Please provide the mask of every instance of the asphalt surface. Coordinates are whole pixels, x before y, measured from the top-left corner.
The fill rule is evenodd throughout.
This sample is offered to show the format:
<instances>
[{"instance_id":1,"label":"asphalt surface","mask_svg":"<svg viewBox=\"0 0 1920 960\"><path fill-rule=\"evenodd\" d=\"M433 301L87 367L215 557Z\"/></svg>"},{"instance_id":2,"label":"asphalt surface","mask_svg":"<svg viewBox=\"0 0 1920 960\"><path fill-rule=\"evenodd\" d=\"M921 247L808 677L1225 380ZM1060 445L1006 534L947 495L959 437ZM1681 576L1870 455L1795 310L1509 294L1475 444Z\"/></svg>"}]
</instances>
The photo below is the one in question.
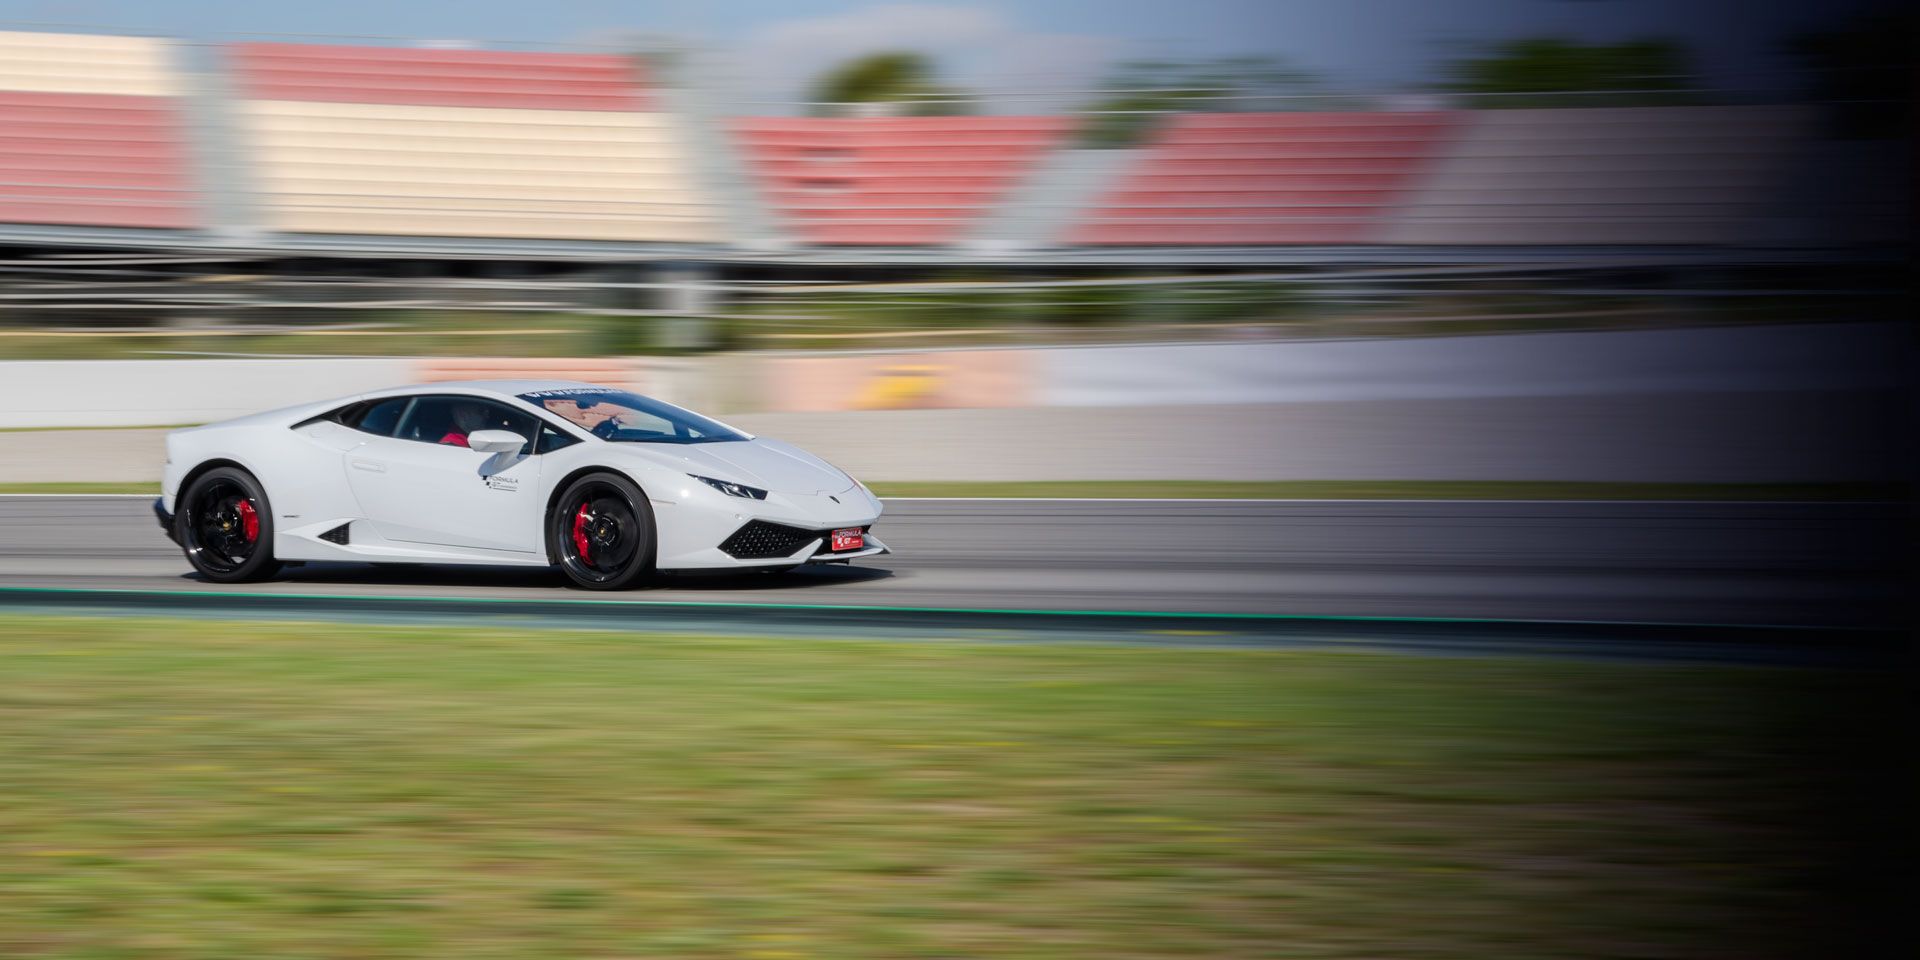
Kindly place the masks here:
<instances>
[{"instance_id":1,"label":"asphalt surface","mask_svg":"<svg viewBox=\"0 0 1920 960\"><path fill-rule=\"evenodd\" d=\"M669 576L620 600L767 606L765 617L791 605L911 610L925 608L1281 615L1287 617L1437 618L1842 627L1889 626L1901 583L1889 571L1898 506L1886 504L1635 502L893 500L875 531L898 553L846 567L809 567L792 573L721 577ZM0 588L101 589L310 597L518 599L564 604L609 597L568 588L557 573L518 570L318 564L290 570L272 583L222 587L199 580L154 522L147 498L0 497Z\"/></svg>"}]
</instances>

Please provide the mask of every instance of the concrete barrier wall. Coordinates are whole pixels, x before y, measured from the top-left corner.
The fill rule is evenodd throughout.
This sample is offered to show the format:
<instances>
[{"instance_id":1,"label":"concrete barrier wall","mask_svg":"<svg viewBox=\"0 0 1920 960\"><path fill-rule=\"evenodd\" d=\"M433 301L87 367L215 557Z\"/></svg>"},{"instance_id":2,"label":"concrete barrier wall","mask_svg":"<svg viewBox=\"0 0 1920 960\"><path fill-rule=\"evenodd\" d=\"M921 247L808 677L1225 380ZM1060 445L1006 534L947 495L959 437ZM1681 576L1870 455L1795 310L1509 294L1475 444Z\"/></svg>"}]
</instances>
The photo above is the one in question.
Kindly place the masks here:
<instances>
[{"instance_id":1,"label":"concrete barrier wall","mask_svg":"<svg viewBox=\"0 0 1920 960\"><path fill-rule=\"evenodd\" d=\"M454 357L422 359L415 364L415 379L420 382L436 382L497 379L552 379L573 380L632 389L643 389L644 376L637 362L624 358L507 358Z\"/></svg>"},{"instance_id":2,"label":"concrete barrier wall","mask_svg":"<svg viewBox=\"0 0 1920 960\"><path fill-rule=\"evenodd\" d=\"M1900 476L1884 397L1850 393L1699 393L1337 401L1322 403L774 413L728 417L730 424L801 445L867 481L1187 480L1438 480L1674 482L1813 482L1886 481Z\"/></svg>"},{"instance_id":3,"label":"concrete barrier wall","mask_svg":"<svg viewBox=\"0 0 1920 960\"><path fill-rule=\"evenodd\" d=\"M200 423L363 391L406 384L413 379L416 363L409 358L349 359L205 359L183 360L22 361L0 363L0 427L113 426Z\"/></svg>"},{"instance_id":4,"label":"concrete barrier wall","mask_svg":"<svg viewBox=\"0 0 1920 960\"><path fill-rule=\"evenodd\" d=\"M1870 389L1897 385L1898 337L1885 325L1820 324L1629 331L1561 332L1440 337L960 350L854 354L760 354L734 359L752 371L729 411L820 412L856 410L1302 403L1372 400Z\"/></svg>"},{"instance_id":5,"label":"concrete barrier wall","mask_svg":"<svg viewBox=\"0 0 1920 960\"><path fill-rule=\"evenodd\" d=\"M629 387L677 403L731 415L756 412L803 413L878 410L1281 404L1398 400L1871 390L1898 387L1901 338L1892 328L1864 323L1671 330L1551 333L1445 337L826 354L745 354L698 358L486 358L246 359L0 362L0 427L117 426L200 422L409 382L512 377L580 379Z\"/></svg>"},{"instance_id":6,"label":"concrete barrier wall","mask_svg":"<svg viewBox=\"0 0 1920 960\"><path fill-rule=\"evenodd\" d=\"M1866 394L1783 392L1346 401L1291 404L810 412L728 415L728 421L757 434L792 441L869 481L1141 480L1514 480L1746 482L1883 481L1900 477L1885 399ZM162 430L0 431L0 482L151 481L161 477Z\"/></svg>"},{"instance_id":7,"label":"concrete barrier wall","mask_svg":"<svg viewBox=\"0 0 1920 960\"><path fill-rule=\"evenodd\" d=\"M413 383L468 379L532 378L577 379L640 390L674 402L693 402L698 386L685 374L686 361L674 359L462 358L341 358L337 359L233 359L0 362L0 428L138 426L203 423L296 404Z\"/></svg>"},{"instance_id":8,"label":"concrete barrier wall","mask_svg":"<svg viewBox=\"0 0 1920 960\"><path fill-rule=\"evenodd\" d=\"M1873 389L1898 386L1899 337L1889 327L1867 324L1827 324L1632 331L1571 332L1440 337L1069 348L1034 351L1036 406L1115 406L1324 402L1370 400Z\"/></svg>"},{"instance_id":9,"label":"concrete barrier wall","mask_svg":"<svg viewBox=\"0 0 1920 960\"><path fill-rule=\"evenodd\" d=\"M763 355L634 360L211 360L0 363L0 426L107 426L201 422L413 381L465 376L559 376L618 382L700 409L738 384L743 403L724 405L726 419L756 433L791 440L870 480L1285 479L1792 481L1883 480L1899 476L1889 412L1898 410L1899 337L1884 327L1831 325L1323 342L1169 345L823 356ZM148 480L159 476L161 431L0 432L0 482Z\"/></svg>"},{"instance_id":10,"label":"concrete barrier wall","mask_svg":"<svg viewBox=\"0 0 1920 960\"><path fill-rule=\"evenodd\" d=\"M1041 377L1035 372L1038 350L954 350L917 353L847 354L819 356L775 356L762 359L756 410L791 412L903 409L969 409L1031 406Z\"/></svg>"}]
</instances>

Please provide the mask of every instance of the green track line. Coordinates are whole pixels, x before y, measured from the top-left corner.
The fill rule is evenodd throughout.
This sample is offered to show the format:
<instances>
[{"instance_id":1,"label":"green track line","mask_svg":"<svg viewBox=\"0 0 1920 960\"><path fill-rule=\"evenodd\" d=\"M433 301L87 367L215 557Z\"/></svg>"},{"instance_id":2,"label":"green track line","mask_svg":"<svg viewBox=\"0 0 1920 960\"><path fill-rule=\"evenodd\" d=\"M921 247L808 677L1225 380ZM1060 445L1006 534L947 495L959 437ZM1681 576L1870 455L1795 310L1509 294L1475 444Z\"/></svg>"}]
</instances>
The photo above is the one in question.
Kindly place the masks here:
<instances>
[{"instance_id":1,"label":"green track line","mask_svg":"<svg viewBox=\"0 0 1920 960\"><path fill-rule=\"evenodd\" d=\"M269 600L393 603L423 602L486 605L526 605L541 604L642 609L746 610L898 614L962 614L1059 618L1074 617L1309 623L1316 622L1343 623L1576 626L1653 628L1670 627L1814 631L1832 628L1800 625L1755 625L1715 623L1521 618L1312 614L977 607L897 606L849 604L755 603L721 603L706 601L591 599L534 599L517 597L413 596L259 592L244 593L197 590L172 591L131 588L89 588L0 586L0 596L117 596L214 599L254 598Z\"/></svg>"}]
</instances>

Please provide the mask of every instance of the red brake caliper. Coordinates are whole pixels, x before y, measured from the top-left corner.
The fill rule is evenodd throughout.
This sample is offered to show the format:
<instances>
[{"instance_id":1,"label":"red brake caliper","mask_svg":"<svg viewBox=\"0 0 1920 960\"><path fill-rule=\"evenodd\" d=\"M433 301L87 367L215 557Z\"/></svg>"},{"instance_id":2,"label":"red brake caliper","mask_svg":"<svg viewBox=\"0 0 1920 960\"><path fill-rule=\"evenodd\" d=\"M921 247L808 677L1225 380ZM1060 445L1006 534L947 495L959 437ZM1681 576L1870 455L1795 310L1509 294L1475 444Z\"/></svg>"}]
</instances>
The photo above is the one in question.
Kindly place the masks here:
<instances>
[{"instance_id":1,"label":"red brake caliper","mask_svg":"<svg viewBox=\"0 0 1920 960\"><path fill-rule=\"evenodd\" d=\"M259 533L259 520L256 512L250 501L243 499L237 503L237 511L242 519L244 536L247 542L251 543L256 541Z\"/></svg>"},{"instance_id":2,"label":"red brake caliper","mask_svg":"<svg viewBox=\"0 0 1920 960\"><path fill-rule=\"evenodd\" d=\"M578 554L582 561L588 563L592 562L590 555L590 543L586 528L590 518L590 503L582 503L574 518L572 528L572 538Z\"/></svg>"}]
</instances>

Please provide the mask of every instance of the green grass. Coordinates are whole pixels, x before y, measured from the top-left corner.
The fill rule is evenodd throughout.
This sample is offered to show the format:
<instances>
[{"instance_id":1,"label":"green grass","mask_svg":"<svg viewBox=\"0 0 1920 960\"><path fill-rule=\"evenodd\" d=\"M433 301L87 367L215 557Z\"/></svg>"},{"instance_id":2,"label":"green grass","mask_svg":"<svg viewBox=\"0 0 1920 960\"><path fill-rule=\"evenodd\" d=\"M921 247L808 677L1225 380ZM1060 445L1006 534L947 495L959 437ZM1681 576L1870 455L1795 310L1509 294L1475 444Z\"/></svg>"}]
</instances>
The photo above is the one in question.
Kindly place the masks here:
<instances>
[{"instance_id":1,"label":"green grass","mask_svg":"<svg viewBox=\"0 0 1920 960\"><path fill-rule=\"evenodd\" d=\"M26 312L0 325L0 353L12 359L120 359L204 355L317 356L481 356L548 357L646 355L694 349L842 350L1237 339L1260 333L1289 338L1443 336L1521 331L1630 329L1728 323L1805 322L1826 315L1895 315L1892 302L1849 298L1844 310L1804 296L1746 297L1682 304L1652 295L1604 298L1570 297L1552 290L1451 290L1444 295L1392 297L1365 304L1324 302L1324 293L1293 284L1191 280L1173 285L931 290L855 284L829 290L785 291L762 289L730 299L714 314L700 319L699 343L685 342L670 318L608 315L562 310L495 311L442 308L236 312L226 325L190 328L160 326L92 328ZM966 271L928 275L923 280L989 283L995 276Z\"/></svg>"},{"instance_id":2,"label":"green grass","mask_svg":"<svg viewBox=\"0 0 1920 960\"><path fill-rule=\"evenodd\" d=\"M1119 647L698 639L524 630L501 620L458 629L16 617L0 626L0 955L27 958L399 957L970 958L1773 956L1811 948L1810 891L1794 871L1829 848L1800 824L1839 719L1858 712L1854 680L1817 671Z\"/></svg>"},{"instance_id":3,"label":"green grass","mask_svg":"<svg viewBox=\"0 0 1920 960\"><path fill-rule=\"evenodd\" d=\"M20 427L0 427L0 434L11 433L29 433L119 430L172 430L202 425L182 422L182 424L155 424L96 426L42 426Z\"/></svg>"},{"instance_id":4,"label":"green grass","mask_svg":"<svg viewBox=\"0 0 1920 960\"><path fill-rule=\"evenodd\" d=\"M159 495L161 483L156 482L26 482L0 483L0 494L148 494Z\"/></svg>"},{"instance_id":5,"label":"green grass","mask_svg":"<svg viewBox=\"0 0 1920 960\"><path fill-rule=\"evenodd\" d=\"M0 328L0 350L10 359L145 359L205 355L318 356L465 356L568 357L640 352L647 342L647 320L545 312L513 314L448 311L372 311L352 316L359 329L332 324L289 324L281 329L178 331L162 328L138 331L89 331L68 327L38 329Z\"/></svg>"},{"instance_id":6,"label":"green grass","mask_svg":"<svg viewBox=\"0 0 1920 960\"><path fill-rule=\"evenodd\" d=\"M1517 499L1521 500L1582 499L1773 500L1836 501L1900 498L1900 491L1884 484L1778 484L1418 481L1047 481L1043 482L874 482L869 485L880 497L1294 499ZM158 483L39 482L35 483L0 483L0 493L159 493Z\"/></svg>"}]
</instances>

